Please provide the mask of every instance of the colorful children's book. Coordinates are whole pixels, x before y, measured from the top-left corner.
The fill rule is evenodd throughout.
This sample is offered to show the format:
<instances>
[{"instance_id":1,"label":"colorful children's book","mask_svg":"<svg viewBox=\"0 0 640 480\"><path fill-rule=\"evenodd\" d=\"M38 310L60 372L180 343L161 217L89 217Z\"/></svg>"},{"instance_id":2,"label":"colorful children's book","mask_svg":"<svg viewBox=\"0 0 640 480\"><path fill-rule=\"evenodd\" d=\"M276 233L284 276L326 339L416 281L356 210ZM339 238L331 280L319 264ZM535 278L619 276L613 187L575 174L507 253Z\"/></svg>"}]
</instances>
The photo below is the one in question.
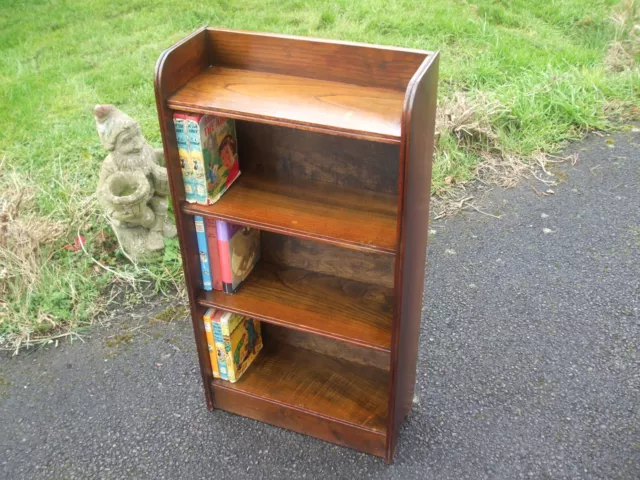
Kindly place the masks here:
<instances>
[{"instance_id":1,"label":"colorful children's book","mask_svg":"<svg viewBox=\"0 0 640 480\"><path fill-rule=\"evenodd\" d=\"M211 323L213 332L215 349L219 368L220 378L224 380L229 380L226 360L226 356L224 340L221 325L221 320L222 316L229 313L217 309L211 318Z\"/></svg>"},{"instance_id":2,"label":"colorful children's book","mask_svg":"<svg viewBox=\"0 0 640 480\"><path fill-rule=\"evenodd\" d=\"M222 274L220 261L217 230L217 220L210 218L205 218L205 227L207 238L209 257L213 288L215 290L223 290Z\"/></svg>"},{"instance_id":3,"label":"colorful children's book","mask_svg":"<svg viewBox=\"0 0 640 480\"><path fill-rule=\"evenodd\" d=\"M177 145L179 153L179 157L181 165L186 201L192 203L196 202L193 180L193 170L190 157L186 126L186 115L181 113L174 113L174 123L176 134Z\"/></svg>"},{"instance_id":4,"label":"colorful children's book","mask_svg":"<svg viewBox=\"0 0 640 480\"><path fill-rule=\"evenodd\" d=\"M237 150L236 128L234 120L209 115L187 114L186 119L190 155L193 172L196 202L205 205L215 203L224 193L240 174Z\"/></svg>"},{"instance_id":5,"label":"colorful children's book","mask_svg":"<svg viewBox=\"0 0 640 480\"><path fill-rule=\"evenodd\" d=\"M211 291L212 289L211 269L208 251L207 240L205 229L205 225L203 217L199 216L194 216L194 220L198 246L199 256L202 274L203 286L203 290Z\"/></svg>"},{"instance_id":6,"label":"colorful children's book","mask_svg":"<svg viewBox=\"0 0 640 480\"><path fill-rule=\"evenodd\" d=\"M247 369L262 348L262 342L260 322L251 318L242 315L225 312L222 316L220 321L224 342L226 357L227 376L230 382L235 383Z\"/></svg>"},{"instance_id":7,"label":"colorful children's book","mask_svg":"<svg viewBox=\"0 0 640 480\"><path fill-rule=\"evenodd\" d=\"M212 322L211 324L212 317L215 313L216 310L210 307L205 313L203 320L206 336L208 348L212 370L213 378L220 378L220 374L212 329Z\"/></svg>"},{"instance_id":8,"label":"colorful children's book","mask_svg":"<svg viewBox=\"0 0 640 480\"><path fill-rule=\"evenodd\" d=\"M224 293L234 293L238 286L249 274L254 266L260 258L260 231L256 229L233 224L220 220L216 220L220 260L223 288Z\"/></svg>"}]
</instances>

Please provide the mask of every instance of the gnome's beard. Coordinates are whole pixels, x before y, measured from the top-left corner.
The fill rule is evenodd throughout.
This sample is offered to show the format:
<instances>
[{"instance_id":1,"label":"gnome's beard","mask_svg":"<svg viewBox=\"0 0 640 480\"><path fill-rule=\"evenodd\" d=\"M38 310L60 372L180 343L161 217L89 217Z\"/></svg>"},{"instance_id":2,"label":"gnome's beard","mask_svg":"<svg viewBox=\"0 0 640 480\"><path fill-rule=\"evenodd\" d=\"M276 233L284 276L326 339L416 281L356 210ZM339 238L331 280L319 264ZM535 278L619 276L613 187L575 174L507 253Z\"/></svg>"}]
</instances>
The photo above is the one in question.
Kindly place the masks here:
<instances>
[{"instance_id":1,"label":"gnome's beard","mask_svg":"<svg viewBox=\"0 0 640 480\"><path fill-rule=\"evenodd\" d=\"M145 145L141 150L134 151L123 153L118 152L117 149L112 154L113 162L119 171L129 171L140 170L147 174L150 170L150 166L153 161L153 152L151 148Z\"/></svg>"}]
</instances>

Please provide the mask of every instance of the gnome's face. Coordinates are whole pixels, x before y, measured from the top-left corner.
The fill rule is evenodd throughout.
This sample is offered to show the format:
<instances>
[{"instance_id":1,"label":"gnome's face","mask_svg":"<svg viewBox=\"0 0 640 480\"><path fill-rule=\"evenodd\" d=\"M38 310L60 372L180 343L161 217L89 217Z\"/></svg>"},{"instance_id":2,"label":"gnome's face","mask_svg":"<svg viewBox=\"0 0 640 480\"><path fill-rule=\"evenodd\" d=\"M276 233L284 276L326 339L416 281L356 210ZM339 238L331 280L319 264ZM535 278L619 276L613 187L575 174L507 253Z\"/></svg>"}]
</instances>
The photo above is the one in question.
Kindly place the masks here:
<instances>
[{"instance_id":1,"label":"gnome's face","mask_svg":"<svg viewBox=\"0 0 640 480\"><path fill-rule=\"evenodd\" d=\"M141 151L144 145L144 139L142 136L139 125L135 125L124 130L119 133L115 141L115 151L121 153L137 153Z\"/></svg>"},{"instance_id":2,"label":"gnome's face","mask_svg":"<svg viewBox=\"0 0 640 480\"><path fill-rule=\"evenodd\" d=\"M140 152L145 144L144 139L141 134L139 125L130 117L122 112L112 105L97 105L94 109L94 114L96 121L96 125L100 139L107 150L122 154L130 154Z\"/></svg>"}]
</instances>

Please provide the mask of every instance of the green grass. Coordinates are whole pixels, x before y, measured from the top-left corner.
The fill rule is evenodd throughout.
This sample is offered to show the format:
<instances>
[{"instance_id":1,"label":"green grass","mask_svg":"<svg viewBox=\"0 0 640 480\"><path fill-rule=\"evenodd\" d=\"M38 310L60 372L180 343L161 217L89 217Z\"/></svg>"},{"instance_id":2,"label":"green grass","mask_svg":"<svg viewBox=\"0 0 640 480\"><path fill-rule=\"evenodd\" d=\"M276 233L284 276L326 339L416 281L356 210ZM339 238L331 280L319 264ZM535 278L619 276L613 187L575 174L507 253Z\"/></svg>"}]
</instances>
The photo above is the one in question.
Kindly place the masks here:
<instances>
[{"instance_id":1,"label":"green grass","mask_svg":"<svg viewBox=\"0 0 640 480\"><path fill-rule=\"evenodd\" d=\"M444 128L439 142L433 184L434 191L472 178L480 149L527 156L541 150L554 151L567 139L576 138L590 128L612 128L612 120L631 113L640 100L638 67L611 71L604 63L610 43L627 35L609 19L618 2L613 0L443 0L421 1L365 0L359 1L246 0L241 2L206 2L117 0L9 2L0 5L0 158L5 157L0 185L16 184L33 189L35 199L23 214L69 224L64 236L37 252L38 279L28 284L0 275L0 293L4 287L6 299L0 299L0 338L7 344L18 338L38 338L87 326L104 300L104 292L132 278L165 288L181 275L176 242L170 242L166 258L147 270L135 269L104 245L105 219L87 211L83 199L94 192L99 166L105 154L96 134L91 111L95 103L113 103L139 121L147 139L158 147L160 143L152 81L155 62L162 50L202 24L441 50L440 103L446 106L459 91L472 100L480 97L505 107L487 119L495 138L488 146L479 141L464 141ZM59 247L72 241L77 230L87 237L89 253L114 271L106 272L82 252L69 252Z\"/></svg>"}]
</instances>

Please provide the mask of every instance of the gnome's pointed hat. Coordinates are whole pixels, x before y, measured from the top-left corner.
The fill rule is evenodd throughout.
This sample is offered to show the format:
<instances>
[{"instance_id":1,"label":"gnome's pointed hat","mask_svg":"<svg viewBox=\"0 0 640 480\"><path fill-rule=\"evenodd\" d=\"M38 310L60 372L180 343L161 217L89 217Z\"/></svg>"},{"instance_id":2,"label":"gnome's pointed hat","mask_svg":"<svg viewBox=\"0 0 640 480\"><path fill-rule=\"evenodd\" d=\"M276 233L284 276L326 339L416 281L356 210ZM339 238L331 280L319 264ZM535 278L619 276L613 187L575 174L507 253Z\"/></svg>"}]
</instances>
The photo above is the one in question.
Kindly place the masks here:
<instances>
[{"instance_id":1,"label":"gnome's pointed hat","mask_svg":"<svg viewBox=\"0 0 640 480\"><path fill-rule=\"evenodd\" d=\"M117 136L121 133L127 130L138 128L138 124L130 117L112 105L95 105L94 112L98 134L105 148L110 151L114 150Z\"/></svg>"}]
</instances>

